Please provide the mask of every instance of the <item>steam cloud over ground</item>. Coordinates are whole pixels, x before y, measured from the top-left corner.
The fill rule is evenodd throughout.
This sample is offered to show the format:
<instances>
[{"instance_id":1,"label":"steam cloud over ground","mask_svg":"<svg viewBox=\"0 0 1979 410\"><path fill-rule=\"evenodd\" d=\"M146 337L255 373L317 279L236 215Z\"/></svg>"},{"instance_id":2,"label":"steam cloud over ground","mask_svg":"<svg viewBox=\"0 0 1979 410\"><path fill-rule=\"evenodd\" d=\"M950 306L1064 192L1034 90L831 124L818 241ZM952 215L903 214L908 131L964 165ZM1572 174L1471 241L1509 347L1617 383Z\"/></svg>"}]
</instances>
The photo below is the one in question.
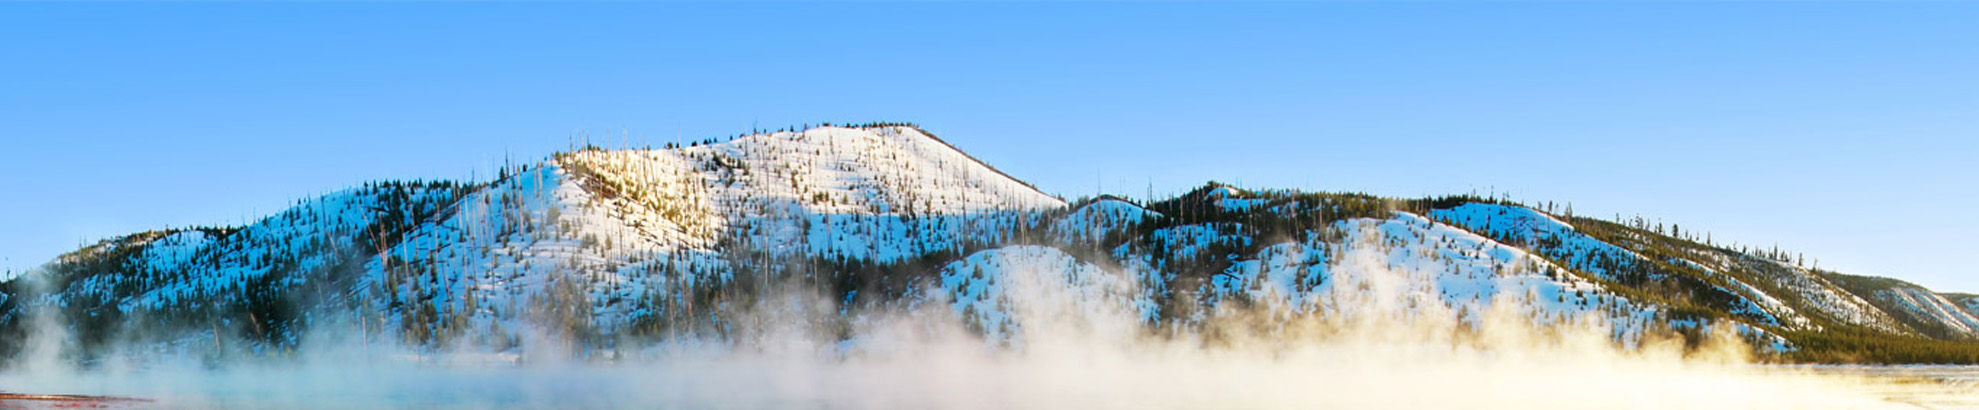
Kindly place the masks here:
<instances>
[{"instance_id":1,"label":"steam cloud over ground","mask_svg":"<svg viewBox=\"0 0 1979 410\"><path fill-rule=\"evenodd\" d=\"M1716 328L1701 349L1654 337L1620 345L1602 321L1583 317L1535 327L1515 300L1497 300L1481 311L1458 314L1428 295L1399 288L1407 277L1361 255L1349 255L1338 269L1328 308L1312 316L1287 320L1268 307L1222 309L1202 331L1152 331L1125 303L1111 303L1108 294L1131 294L1131 281L1112 281L1097 289L1066 286L1071 273L1046 268L1010 271L1003 291L1013 303L1010 320L1021 325L1021 336L989 343L945 304L933 303L857 318L849 339L815 328L837 311L830 302L795 294L760 306L738 322L758 327L733 341L687 340L621 351L570 352L547 335L510 351L436 350L392 346L351 336L353 332L320 330L295 354L268 360L213 361L127 354L80 368L59 358L65 335L53 321L44 321L29 352L37 356L0 376L0 385L11 391L145 397L159 408L546 408L1197 409L1396 409L1847 409L1916 407L1887 399L1915 389L1880 378L1749 364L1735 331ZM1937 405L1962 404L1942 397Z\"/></svg>"}]
</instances>

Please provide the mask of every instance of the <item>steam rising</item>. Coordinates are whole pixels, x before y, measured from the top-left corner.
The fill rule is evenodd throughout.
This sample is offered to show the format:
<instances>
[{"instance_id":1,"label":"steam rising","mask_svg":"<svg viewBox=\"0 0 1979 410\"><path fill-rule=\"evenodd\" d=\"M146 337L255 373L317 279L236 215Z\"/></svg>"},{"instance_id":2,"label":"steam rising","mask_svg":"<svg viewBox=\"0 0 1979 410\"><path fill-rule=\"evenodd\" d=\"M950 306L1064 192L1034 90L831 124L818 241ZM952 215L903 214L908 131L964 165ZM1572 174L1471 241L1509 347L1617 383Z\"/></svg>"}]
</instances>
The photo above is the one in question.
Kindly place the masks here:
<instances>
[{"instance_id":1,"label":"steam rising","mask_svg":"<svg viewBox=\"0 0 1979 410\"><path fill-rule=\"evenodd\" d=\"M1493 301L1469 323L1430 296L1398 289L1406 276L1353 254L1338 269L1325 314L1291 319L1275 316L1270 307L1219 310L1200 331L1152 330L1124 304L1064 285L1066 273L1045 269L1012 271L1005 292L1015 304L1010 315L1024 329L1017 343L988 343L942 303L861 315L849 340L823 336L814 326L837 311L827 299L791 295L759 307L737 322L761 324L745 341L684 340L574 360L549 341L534 341L515 351L479 352L466 349L444 353L360 342L346 332L318 331L293 358L210 367L197 360L126 356L80 371L59 360L65 334L50 316L43 315L26 363L0 376L0 386L11 391L124 395L152 398L168 408L590 408L1149 409L1257 408L1620 409L1907 408L1857 388L1869 380L1820 375L1804 370L1749 365L1734 331L1719 328L1700 350L1676 341L1652 339L1630 348L1619 347L1606 325L1590 317L1534 326L1514 299ZM1118 280L1099 294L1131 294L1132 280Z\"/></svg>"}]
</instances>

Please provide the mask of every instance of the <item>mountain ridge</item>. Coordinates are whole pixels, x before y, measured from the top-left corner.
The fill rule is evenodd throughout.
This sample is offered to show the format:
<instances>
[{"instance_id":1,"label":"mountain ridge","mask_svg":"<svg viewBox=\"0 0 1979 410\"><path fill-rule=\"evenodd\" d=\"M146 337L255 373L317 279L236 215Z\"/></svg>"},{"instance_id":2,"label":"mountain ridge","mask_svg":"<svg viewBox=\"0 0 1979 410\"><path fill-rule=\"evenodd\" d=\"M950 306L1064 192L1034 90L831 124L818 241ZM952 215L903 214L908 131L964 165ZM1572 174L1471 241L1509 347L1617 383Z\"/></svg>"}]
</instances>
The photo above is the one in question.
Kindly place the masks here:
<instances>
[{"instance_id":1,"label":"mountain ridge","mask_svg":"<svg viewBox=\"0 0 1979 410\"><path fill-rule=\"evenodd\" d=\"M1728 326L1773 360L1804 362L1979 362L1979 296L1934 291L1903 281L1838 274L1704 243L1653 227L1551 213L1510 201L1468 196L1411 199L1288 190L1250 191L1214 182L1179 196L1142 203L1108 195L1068 204L910 124L875 124L766 133L663 149L607 150L588 147L503 171L487 182L375 182L321 196L246 226L145 232L94 243L0 285L0 317L1 353L21 352L37 316L55 316L67 329L70 356L83 360L131 344L161 351L292 351L313 327L341 326L418 346L469 345L501 352L528 343L518 329L538 326L583 351L685 338L737 341L763 330L721 313L761 304L792 282L841 309L818 319L821 328L847 328L867 311L944 303L975 333L993 343L1022 343L1026 324L1040 320L1036 302L1002 287L1008 281L1040 274L1059 291L1096 296L1074 304L1135 317L1148 329L1196 329L1232 305L1286 317L1350 314L1338 304L1377 269L1405 277L1399 290L1465 316L1498 299L1520 299L1524 314L1538 324L1592 316L1611 321L1619 343L1662 332L1699 340L1716 325Z\"/></svg>"}]
</instances>

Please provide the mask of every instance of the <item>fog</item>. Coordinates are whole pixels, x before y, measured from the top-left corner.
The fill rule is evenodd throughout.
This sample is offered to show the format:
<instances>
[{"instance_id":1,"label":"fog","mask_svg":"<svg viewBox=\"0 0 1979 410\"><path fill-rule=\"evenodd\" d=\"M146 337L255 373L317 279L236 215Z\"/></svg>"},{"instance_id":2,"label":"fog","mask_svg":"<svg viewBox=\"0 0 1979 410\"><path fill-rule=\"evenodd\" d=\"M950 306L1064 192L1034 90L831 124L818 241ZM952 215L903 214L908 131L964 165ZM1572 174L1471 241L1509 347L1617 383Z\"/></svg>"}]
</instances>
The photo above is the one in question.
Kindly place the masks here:
<instances>
[{"instance_id":1,"label":"fog","mask_svg":"<svg viewBox=\"0 0 1979 410\"><path fill-rule=\"evenodd\" d=\"M1700 346L1689 347L1674 338L1654 337L1624 349L1597 317L1535 326L1512 300L1492 302L1473 327L1429 296L1398 292L1388 285L1405 276L1370 263L1335 268L1339 281L1326 314L1287 319L1266 306L1220 310L1196 330L1146 326L1121 303L1095 303L1090 294L1072 291L1051 271L1011 272L1008 295L1023 336L1008 343L986 343L942 303L860 315L849 340L820 336L814 327L837 310L820 298L792 295L741 314L760 328L737 340L685 340L575 358L547 336L534 336L523 348L499 352L424 349L363 342L330 325L307 337L302 351L284 359L211 361L134 354L118 355L83 370L59 359L65 333L45 315L25 364L0 374L0 389L17 392L110 395L147 398L158 408L516 408L1207 409L1816 409L1917 408L1888 398L1914 399L1894 392L1945 388L1868 374L1752 364L1735 332L1720 328Z\"/></svg>"}]
</instances>

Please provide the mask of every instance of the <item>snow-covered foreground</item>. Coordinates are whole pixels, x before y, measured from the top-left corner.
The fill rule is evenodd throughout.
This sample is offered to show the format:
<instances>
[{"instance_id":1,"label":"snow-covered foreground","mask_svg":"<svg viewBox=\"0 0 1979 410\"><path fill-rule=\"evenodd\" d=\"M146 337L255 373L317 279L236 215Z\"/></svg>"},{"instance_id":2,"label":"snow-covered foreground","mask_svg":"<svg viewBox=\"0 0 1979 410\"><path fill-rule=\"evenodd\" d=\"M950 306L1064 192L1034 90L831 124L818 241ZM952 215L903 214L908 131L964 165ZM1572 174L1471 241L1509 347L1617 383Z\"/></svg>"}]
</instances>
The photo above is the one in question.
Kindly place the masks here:
<instances>
[{"instance_id":1,"label":"snow-covered foreground","mask_svg":"<svg viewBox=\"0 0 1979 410\"><path fill-rule=\"evenodd\" d=\"M1979 366L1921 365L1899 366L1824 366L1794 367L1790 371L1810 371L1819 374L1860 381L1846 385L1890 401L1913 404L1919 407L1933 409L1979 409Z\"/></svg>"},{"instance_id":2,"label":"snow-covered foreground","mask_svg":"<svg viewBox=\"0 0 1979 410\"><path fill-rule=\"evenodd\" d=\"M146 373L66 381L86 389L145 394L157 401L137 408L229 409L354 409L721 408L725 409L842 408L881 409L1258 409L1301 408L1356 409L1780 409L1979 408L1970 386L1911 382L1895 377L1840 377L1806 371L1653 363L1510 363L1483 359L1440 363L1425 360L1391 362L1345 357L1348 352L1312 352L1298 356L1270 358L1258 355L1200 354L1060 356L999 360L941 356L830 363L785 359L684 360L661 365L530 368L319 368ZM37 386L48 382L9 377L9 386ZM1966 375L1979 375L1979 369L1962 368Z\"/></svg>"}]
</instances>

